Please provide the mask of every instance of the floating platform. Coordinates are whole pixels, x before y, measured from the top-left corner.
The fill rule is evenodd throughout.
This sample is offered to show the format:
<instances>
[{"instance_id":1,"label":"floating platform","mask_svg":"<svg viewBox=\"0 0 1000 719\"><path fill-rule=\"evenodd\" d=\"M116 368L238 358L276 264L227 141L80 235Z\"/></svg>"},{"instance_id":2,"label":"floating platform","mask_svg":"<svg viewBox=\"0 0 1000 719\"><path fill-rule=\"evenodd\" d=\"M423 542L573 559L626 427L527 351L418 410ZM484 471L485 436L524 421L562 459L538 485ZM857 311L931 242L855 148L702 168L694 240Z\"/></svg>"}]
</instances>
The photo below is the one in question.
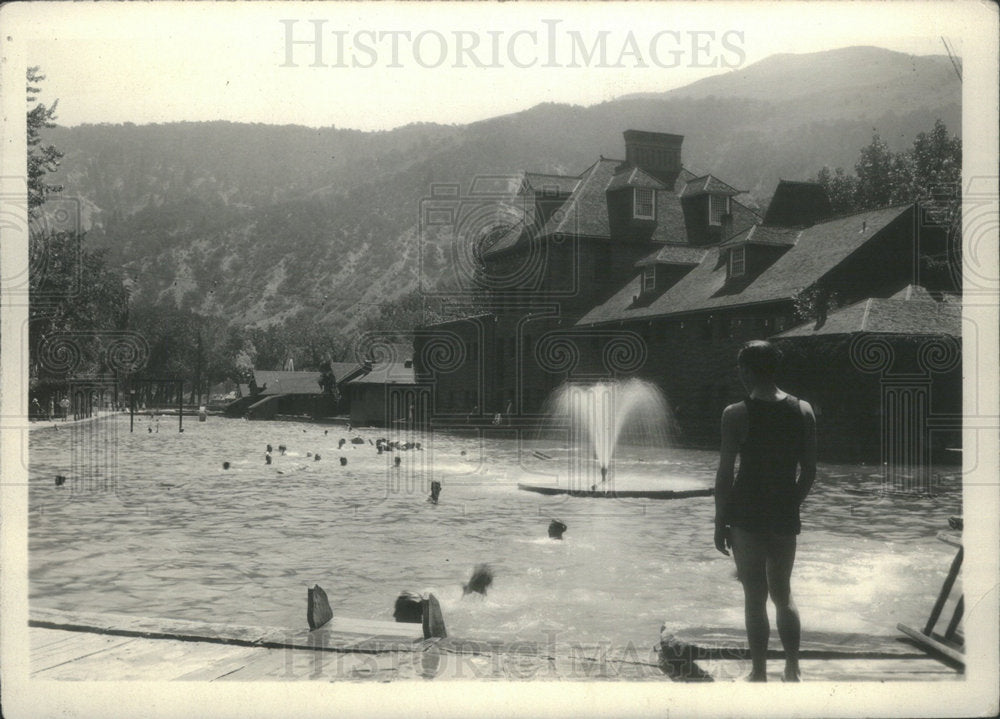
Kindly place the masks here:
<instances>
[{"instance_id":1,"label":"floating platform","mask_svg":"<svg viewBox=\"0 0 1000 719\"><path fill-rule=\"evenodd\" d=\"M29 616L30 673L32 680L110 680L275 681L357 681L456 680L685 681L683 664L697 662L702 681L738 681L748 669L745 635L741 630L724 628L678 630L672 633L669 651L651 641L647 645L574 642L492 641L434 637L426 640L420 624L336 617L317 630L268 628L122 615L71 613L33 608ZM933 659L904 639L853 634L826 634L803 631L801 665L805 681L959 681L964 675ZM768 669L776 682L782 666L775 660ZM782 659L781 651L769 650L771 660ZM681 677L668 673L681 664Z\"/></svg>"},{"instance_id":2,"label":"floating platform","mask_svg":"<svg viewBox=\"0 0 1000 719\"><path fill-rule=\"evenodd\" d=\"M596 489L591 490L545 485L537 485L518 483L518 489L548 495L566 495L576 497L604 498L609 499L621 498L670 499L680 499L694 497L705 497L714 495L714 488L679 490L631 489L627 490L615 489L608 490Z\"/></svg>"}]
</instances>

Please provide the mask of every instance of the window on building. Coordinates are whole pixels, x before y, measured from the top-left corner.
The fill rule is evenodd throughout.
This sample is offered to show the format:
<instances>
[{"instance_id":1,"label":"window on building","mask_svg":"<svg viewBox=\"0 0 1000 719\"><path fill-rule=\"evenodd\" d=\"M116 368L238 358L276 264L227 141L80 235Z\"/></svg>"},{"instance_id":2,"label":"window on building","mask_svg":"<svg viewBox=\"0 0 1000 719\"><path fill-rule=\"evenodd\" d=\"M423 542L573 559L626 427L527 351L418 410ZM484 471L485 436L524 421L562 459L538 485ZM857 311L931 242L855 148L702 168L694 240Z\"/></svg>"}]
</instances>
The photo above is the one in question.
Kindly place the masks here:
<instances>
[{"instance_id":1,"label":"window on building","mask_svg":"<svg viewBox=\"0 0 1000 719\"><path fill-rule=\"evenodd\" d=\"M637 219L653 219L655 215L655 194L653 189L636 187L634 189L634 210L633 217Z\"/></svg>"},{"instance_id":2,"label":"window on building","mask_svg":"<svg viewBox=\"0 0 1000 719\"><path fill-rule=\"evenodd\" d=\"M709 195L709 221L711 225L722 225L722 215L730 213L730 197L723 195Z\"/></svg>"},{"instance_id":3,"label":"window on building","mask_svg":"<svg viewBox=\"0 0 1000 719\"><path fill-rule=\"evenodd\" d=\"M642 288L643 292L648 292L655 289L655 265L649 265L643 268L643 277Z\"/></svg>"},{"instance_id":4,"label":"window on building","mask_svg":"<svg viewBox=\"0 0 1000 719\"><path fill-rule=\"evenodd\" d=\"M742 277L745 273L745 246L739 246L731 249L729 253L729 277Z\"/></svg>"}]
</instances>

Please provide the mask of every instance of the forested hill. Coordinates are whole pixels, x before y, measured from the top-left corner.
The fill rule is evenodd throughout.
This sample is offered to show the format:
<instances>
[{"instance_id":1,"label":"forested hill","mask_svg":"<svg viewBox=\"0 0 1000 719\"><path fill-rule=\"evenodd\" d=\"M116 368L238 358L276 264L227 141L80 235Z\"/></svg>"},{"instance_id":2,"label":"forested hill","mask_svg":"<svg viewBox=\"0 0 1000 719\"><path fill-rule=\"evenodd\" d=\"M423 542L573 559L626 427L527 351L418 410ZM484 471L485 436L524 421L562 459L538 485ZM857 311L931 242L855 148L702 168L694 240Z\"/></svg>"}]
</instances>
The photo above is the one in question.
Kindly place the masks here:
<instances>
[{"instance_id":1,"label":"forested hill","mask_svg":"<svg viewBox=\"0 0 1000 719\"><path fill-rule=\"evenodd\" d=\"M125 264L142 295L243 322L266 323L300 312L348 331L384 302L417 288L420 202L436 183L459 183L466 189L476 173L501 174L524 170L578 174L599 156L623 157L622 131L631 128L684 134L684 164L695 171L711 171L765 203L779 178L806 179L825 166L850 168L876 129L894 151L903 149L940 119L959 135L961 87L947 56L916 57L863 46L807 55L778 55L743 69L660 94L627 97L588 108L546 103L518 113L466 125L417 124L383 132L222 122L143 125L92 125L48 130L44 137L66 153L55 181L65 185L62 197L80 197L92 245L109 247L114 262ZM431 280L447 269L447 253L432 248L424 252L424 268Z\"/></svg>"}]
</instances>

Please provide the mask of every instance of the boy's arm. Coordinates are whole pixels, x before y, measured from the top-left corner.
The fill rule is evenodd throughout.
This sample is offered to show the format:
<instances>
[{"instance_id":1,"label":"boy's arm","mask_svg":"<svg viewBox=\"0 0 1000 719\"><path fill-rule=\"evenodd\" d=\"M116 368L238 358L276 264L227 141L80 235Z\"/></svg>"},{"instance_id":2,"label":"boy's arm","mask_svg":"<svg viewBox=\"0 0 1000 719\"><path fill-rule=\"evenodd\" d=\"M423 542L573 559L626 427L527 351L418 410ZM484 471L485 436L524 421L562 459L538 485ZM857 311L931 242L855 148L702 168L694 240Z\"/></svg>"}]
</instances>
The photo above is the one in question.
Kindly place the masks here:
<instances>
[{"instance_id":1,"label":"boy's arm","mask_svg":"<svg viewBox=\"0 0 1000 719\"><path fill-rule=\"evenodd\" d=\"M723 554L728 555L728 547L731 546L726 509L734 478L734 466L739 446L738 413L737 405L729 405L723 413L721 431L722 439L719 465L717 471L715 486L715 535L714 540L716 548Z\"/></svg>"},{"instance_id":2,"label":"boy's arm","mask_svg":"<svg viewBox=\"0 0 1000 719\"><path fill-rule=\"evenodd\" d=\"M816 421L813 409L809 403L802 401L801 406L805 425L802 451L799 459L800 471L796 486L797 499L800 506L810 491L816 476L816 458L817 452Z\"/></svg>"}]
</instances>

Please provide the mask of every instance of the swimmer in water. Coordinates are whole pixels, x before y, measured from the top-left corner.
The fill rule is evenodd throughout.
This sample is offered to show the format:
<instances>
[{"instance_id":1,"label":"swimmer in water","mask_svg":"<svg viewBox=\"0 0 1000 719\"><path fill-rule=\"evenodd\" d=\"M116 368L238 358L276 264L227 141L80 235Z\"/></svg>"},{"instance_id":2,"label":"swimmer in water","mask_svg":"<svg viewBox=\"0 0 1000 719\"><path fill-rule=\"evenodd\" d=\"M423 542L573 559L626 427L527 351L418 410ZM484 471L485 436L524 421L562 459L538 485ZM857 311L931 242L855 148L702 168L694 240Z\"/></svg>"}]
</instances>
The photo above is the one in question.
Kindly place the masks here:
<instances>
[{"instance_id":1,"label":"swimmer in water","mask_svg":"<svg viewBox=\"0 0 1000 719\"><path fill-rule=\"evenodd\" d=\"M553 539L561 540L563 534L567 529L567 525L560 521L555 519L552 519L548 528L548 536Z\"/></svg>"},{"instance_id":2,"label":"swimmer in water","mask_svg":"<svg viewBox=\"0 0 1000 719\"><path fill-rule=\"evenodd\" d=\"M480 564L475 567L468 583L463 584L463 597L468 594L475 592L485 596L489 587L492 584L494 576L492 570L488 564Z\"/></svg>"}]
</instances>

